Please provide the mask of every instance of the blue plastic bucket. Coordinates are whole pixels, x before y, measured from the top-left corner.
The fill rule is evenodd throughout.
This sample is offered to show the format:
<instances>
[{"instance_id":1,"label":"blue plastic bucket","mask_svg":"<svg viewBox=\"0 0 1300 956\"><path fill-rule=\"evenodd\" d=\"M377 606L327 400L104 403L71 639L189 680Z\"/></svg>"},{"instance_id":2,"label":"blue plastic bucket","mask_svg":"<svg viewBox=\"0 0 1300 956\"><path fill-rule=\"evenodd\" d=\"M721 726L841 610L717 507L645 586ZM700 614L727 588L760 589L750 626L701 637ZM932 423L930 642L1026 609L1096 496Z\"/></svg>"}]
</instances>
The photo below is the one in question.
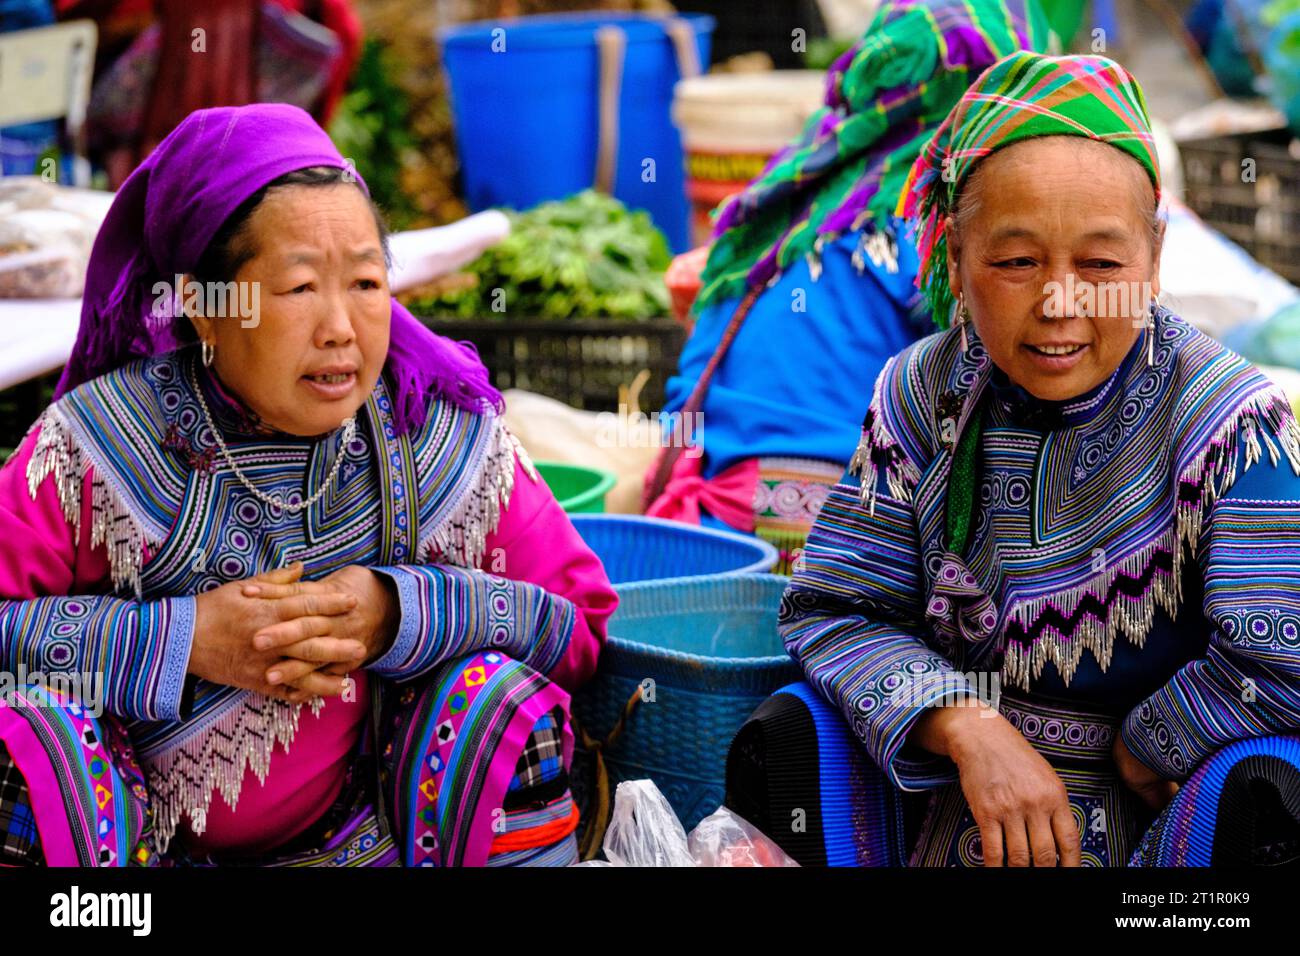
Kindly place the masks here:
<instances>
[{"instance_id":1,"label":"blue plastic bucket","mask_svg":"<svg viewBox=\"0 0 1300 956\"><path fill-rule=\"evenodd\" d=\"M768 695L802 675L788 654L777 631L778 608L790 580L781 576L744 574L685 578L638 583L617 587L621 603L608 623L608 637L594 679L574 693L571 710L587 734L595 740L606 741L633 697L638 698L620 734L604 749L611 794L620 780L650 778L667 798L687 831L724 802L726 754L737 731ZM592 755L581 746L575 756L574 789L581 808L591 812L595 767ZM584 827L592 821L585 812Z\"/></svg>"},{"instance_id":2,"label":"blue plastic bucket","mask_svg":"<svg viewBox=\"0 0 1300 956\"><path fill-rule=\"evenodd\" d=\"M680 78L678 63L661 18L595 12L472 22L439 32L449 85L466 200L474 211L500 206L525 209L547 200L562 198L594 185L598 147L599 59L595 35L600 26L618 26L627 35L619 100L618 144L613 194L629 207L647 210L676 252L688 249L688 213L680 135L669 117L674 85ZM687 14L683 18L694 31L701 69L707 68L714 18ZM648 160L653 160L653 180L647 180Z\"/></svg>"},{"instance_id":3,"label":"blue plastic bucket","mask_svg":"<svg viewBox=\"0 0 1300 956\"><path fill-rule=\"evenodd\" d=\"M584 541L602 561L610 582L616 585L645 581L692 576L765 573L775 565L779 553L771 544L749 535L692 525L664 519L633 515L573 514L570 519Z\"/></svg>"},{"instance_id":4,"label":"blue plastic bucket","mask_svg":"<svg viewBox=\"0 0 1300 956\"><path fill-rule=\"evenodd\" d=\"M50 120L0 128L0 176L26 176L39 174L44 171L37 169L38 160L45 151L58 146L57 125ZM62 176L64 171L58 169L55 174Z\"/></svg>"}]
</instances>

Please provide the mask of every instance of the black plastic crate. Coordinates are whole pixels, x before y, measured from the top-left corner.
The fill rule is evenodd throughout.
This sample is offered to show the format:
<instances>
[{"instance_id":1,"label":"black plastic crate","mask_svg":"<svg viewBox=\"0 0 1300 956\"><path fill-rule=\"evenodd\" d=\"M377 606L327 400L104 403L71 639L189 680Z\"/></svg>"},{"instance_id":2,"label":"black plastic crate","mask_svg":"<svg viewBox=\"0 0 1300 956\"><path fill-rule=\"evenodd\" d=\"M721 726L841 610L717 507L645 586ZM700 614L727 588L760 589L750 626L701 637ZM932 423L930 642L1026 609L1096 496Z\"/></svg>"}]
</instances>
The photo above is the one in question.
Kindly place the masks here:
<instances>
[{"instance_id":1,"label":"black plastic crate","mask_svg":"<svg viewBox=\"0 0 1300 956\"><path fill-rule=\"evenodd\" d=\"M794 45L794 29L803 29L804 44L827 35L826 25L816 0L679 0L674 5L680 13L700 13L714 16L716 24L711 43L711 61L720 63L734 56L754 52L768 53L776 69L798 69L804 66L804 53Z\"/></svg>"},{"instance_id":2,"label":"black plastic crate","mask_svg":"<svg viewBox=\"0 0 1300 956\"><path fill-rule=\"evenodd\" d=\"M421 322L444 336L473 343L499 389L520 388L562 401L576 408L595 411L617 411L620 385L628 385L643 368L652 374L640 394L639 405L647 413L659 411L663 405L666 380L676 372L678 358L686 337L684 329L670 318L634 321L615 319L451 319L422 317Z\"/></svg>"},{"instance_id":3,"label":"black plastic crate","mask_svg":"<svg viewBox=\"0 0 1300 956\"><path fill-rule=\"evenodd\" d=\"M1300 140L1294 139L1288 130L1280 129L1254 133L1234 134L1178 143L1185 176L1185 201L1204 221L1247 250L1256 260L1295 283L1300 283ZM1243 179L1247 159L1254 163L1248 168L1254 180Z\"/></svg>"}]
</instances>

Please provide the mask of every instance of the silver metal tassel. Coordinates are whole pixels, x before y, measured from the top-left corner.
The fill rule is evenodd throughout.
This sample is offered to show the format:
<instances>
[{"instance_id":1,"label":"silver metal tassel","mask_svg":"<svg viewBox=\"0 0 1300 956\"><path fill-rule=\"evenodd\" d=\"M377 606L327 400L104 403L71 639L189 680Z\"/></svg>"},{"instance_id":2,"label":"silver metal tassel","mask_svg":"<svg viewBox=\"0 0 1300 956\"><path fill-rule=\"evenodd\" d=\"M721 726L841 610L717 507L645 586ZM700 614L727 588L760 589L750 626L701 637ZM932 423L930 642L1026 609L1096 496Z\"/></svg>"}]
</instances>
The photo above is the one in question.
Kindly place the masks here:
<instances>
[{"instance_id":1,"label":"silver metal tassel","mask_svg":"<svg viewBox=\"0 0 1300 956\"><path fill-rule=\"evenodd\" d=\"M498 528L502 511L507 506L513 494L516 458L531 480L538 480L537 472L528 454L499 417L491 425L493 431L477 475L468 482L468 487L461 499L440 526L424 534L417 552L423 561L439 559L469 567L477 567L482 560L488 535Z\"/></svg>"},{"instance_id":2,"label":"silver metal tassel","mask_svg":"<svg viewBox=\"0 0 1300 956\"><path fill-rule=\"evenodd\" d=\"M1237 480L1237 450L1244 446L1244 470L1259 462L1266 447L1275 465L1285 453L1295 473L1300 475L1300 428L1284 395L1274 389L1266 389L1249 398L1216 431L1199 457L1185 467L1178 481L1200 485L1201 501L1177 503L1170 529L1153 542L1080 585L1046 597L1025 601L1013 608L1009 617L1027 631L1050 606L1070 617L1088 594L1103 602L1118 573L1137 578L1149 567L1157 550L1173 553L1173 571L1155 573L1151 588L1139 598L1110 605L1105 623L1088 616L1068 638L1055 632L1045 633L1027 647L1019 642L1007 642L1001 676L1007 684L1029 691L1030 678L1038 678L1048 660L1053 663L1068 686L1086 649L1092 652L1104 672L1111 663L1115 639L1122 635L1141 649L1153 624L1157 607L1175 618L1184 598L1181 590L1184 550L1194 560L1203 528L1212 503ZM1210 454L1217 449L1219 455L1211 468Z\"/></svg>"},{"instance_id":3,"label":"silver metal tassel","mask_svg":"<svg viewBox=\"0 0 1300 956\"><path fill-rule=\"evenodd\" d=\"M50 405L38 419L41 430L26 470L29 495L35 500L39 486L51 475L66 520L74 530L74 543L80 546L83 483L90 463L76 442L72 429L56 405ZM90 546L106 545L113 588L118 589L129 585L137 598L142 597L140 577L147 542L143 527L120 498L100 476L96 475L92 482L92 516Z\"/></svg>"},{"instance_id":4,"label":"silver metal tassel","mask_svg":"<svg viewBox=\"0 0 1300 956\"><path fill-rule=\"evenodd\" d=\"M880 410L882 406L881 393L883 383L889 375L894 359L890 359L875 382L870 408L875 411L870 429L864 428L861 432L859 442L848 464L849 472L860 477L859 499L873 517L877 497L878 467L873 458L873 451L898 447L898 442L885 426ZM892 458L886 465L886 481L891 497L910 503L915 486L920 483L920 471L910 459L901 454Z\"/></svg>"},{"instance_id":5,"label":"silver metal tassel","mask_svg":"<svg viewBox=\"0 0 1300 956\"><path fill-rule=\"evenodd\" d=\"M267 778L271 756L277 744L288 751L297 734L303 704L293 704L249 691L240 696L236 704L188 741L158 754L140 753L149 779L150 799L160 852L165 852L183 816L188 816L195 835L201 835L206 828L206 818L214 792L220 793L232 809L236 809L246 771L251 769L262 784ZM318 717L325 703L319 696L308 702L313 715Z\"/></svg>"}]
</instances>

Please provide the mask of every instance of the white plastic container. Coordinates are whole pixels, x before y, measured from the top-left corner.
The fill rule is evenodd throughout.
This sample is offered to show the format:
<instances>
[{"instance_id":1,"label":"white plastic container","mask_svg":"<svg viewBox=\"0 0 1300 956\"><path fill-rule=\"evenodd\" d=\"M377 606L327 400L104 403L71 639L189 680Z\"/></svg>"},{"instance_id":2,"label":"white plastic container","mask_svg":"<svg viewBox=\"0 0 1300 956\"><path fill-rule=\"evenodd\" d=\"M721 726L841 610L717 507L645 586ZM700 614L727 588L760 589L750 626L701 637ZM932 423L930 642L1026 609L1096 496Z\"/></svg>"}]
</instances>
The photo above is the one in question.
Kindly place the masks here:
<instances>
[{"instance_id":1,"label":"white plastic container","mask_svg":"<svg viewBox=\"0 0 1300 956\"><path fill-rule=\"evenodd\" d=\"M823 71L789 70L757 73L713 74L683 80L675 85L672 116L681 133L686 164L686 190L692 205L692 235L696 246L707 242L711 227L709 213L722 201L740 190L760 173L770 158L801 132L807 120L823 103L825 78Z\"/></svg>"}]
</instances>

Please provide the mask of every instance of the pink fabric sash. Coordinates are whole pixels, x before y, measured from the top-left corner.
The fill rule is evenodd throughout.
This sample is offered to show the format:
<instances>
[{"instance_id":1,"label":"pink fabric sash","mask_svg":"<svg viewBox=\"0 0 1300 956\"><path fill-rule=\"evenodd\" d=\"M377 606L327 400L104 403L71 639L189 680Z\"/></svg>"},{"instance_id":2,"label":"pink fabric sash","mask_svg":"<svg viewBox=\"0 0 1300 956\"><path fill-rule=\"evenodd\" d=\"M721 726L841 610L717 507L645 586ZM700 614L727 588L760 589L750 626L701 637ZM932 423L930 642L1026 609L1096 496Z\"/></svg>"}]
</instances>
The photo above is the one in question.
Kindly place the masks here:
<instances>
[{"instance_id":1,"label":"pink fabric sash","mask_svg":"<svg viewBox=\"0 0 1300 956\"><path fill-rule=\"evenodd\" d=\"M753 458L745 459L724 470L710 480L703 479L703 454L693 456L683 453L678 456L663 492L646 511L647 516L666 518L698 525L701 521L701 508L739 531L753 533L755 526L753 502L759 475L758 460Z\"/></svg>"}]
</instances>

